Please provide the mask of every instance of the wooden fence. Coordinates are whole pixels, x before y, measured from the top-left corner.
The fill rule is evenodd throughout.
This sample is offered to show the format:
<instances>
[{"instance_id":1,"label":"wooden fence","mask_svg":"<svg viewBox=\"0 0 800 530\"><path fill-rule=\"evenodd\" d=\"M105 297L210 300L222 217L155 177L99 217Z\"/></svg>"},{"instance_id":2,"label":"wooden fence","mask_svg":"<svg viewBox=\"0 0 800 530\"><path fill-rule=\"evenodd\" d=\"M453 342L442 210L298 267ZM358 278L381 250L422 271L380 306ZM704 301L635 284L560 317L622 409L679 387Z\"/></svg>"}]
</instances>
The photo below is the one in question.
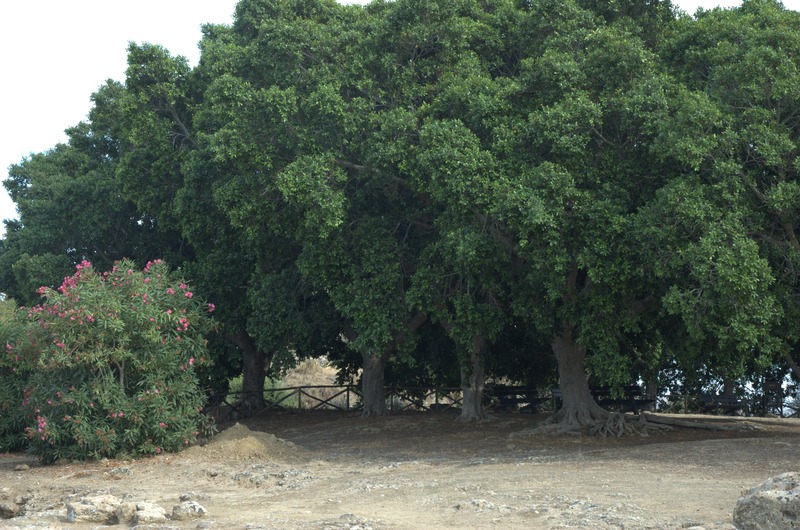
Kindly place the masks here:
<instances>
[{"instance_id":1,"label":"wooden fence","mask_svg":"<svg viewBox=\"0 0 800 530\"><path fill-rule=\"evenodd\" d=\"M274 409L289 410L325 410L356 411L362 408L362 396L360 388L354 385L311 385L264 389L263 398L264 406L256 410L249 410L245 392L231 392L221 395L212 396L204 412L214 417L218 422L233 417L246 417L258 413ZM461 388L397 387L385 387L385 396L388 410L392 412L415 411L441 411L461 407Z\"/></svg>"},{"instance_id":2,"label":"wooden fence","mask_svg":"<svg viewBox=\"0 0 800 530\"><path fill-rule=\"evenodd\" d=\"M315 385L265 389L263 395L263 406L253 409L249 408L245 392L232 392L211 397L204 412L220 422L233 418L241 418L271 410L324 410L357 411L362 409L362 393L357 385ZM794 403L788 404L781 399L769 401L765 397L737 400L719 400L717 396L673 395L659 397L655 404L655 411L669 413L726 413L748 416L774 414L778 416L798 417L799 413ZM450 387L385 387L386 408L392 412L419 411L442 411L460 408L462 400L462 388ZM501 402L487 386L485 396L489 407L496 406ZM558 404L554 401L544 410L553 410ZM547 402L543 397L540 401Z\"/></svg>"}]
</instances>

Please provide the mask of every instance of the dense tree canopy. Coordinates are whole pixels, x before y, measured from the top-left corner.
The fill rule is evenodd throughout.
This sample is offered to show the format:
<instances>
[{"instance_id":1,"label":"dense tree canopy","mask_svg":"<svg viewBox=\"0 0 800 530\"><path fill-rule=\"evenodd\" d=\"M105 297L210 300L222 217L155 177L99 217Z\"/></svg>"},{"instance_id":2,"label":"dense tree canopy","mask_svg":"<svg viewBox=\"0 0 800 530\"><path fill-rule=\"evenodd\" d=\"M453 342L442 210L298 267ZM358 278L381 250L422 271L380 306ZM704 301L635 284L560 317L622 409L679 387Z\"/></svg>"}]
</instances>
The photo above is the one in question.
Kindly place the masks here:
<instances>
[{"instance_id":1,"label":"dense tree canopy","mask_svg":"<svg viewBox=\"0 0 800 530\"><path fill-rule=\"evenodd\" d=\"M244 356L245 390L257 397L273 359L325 354L343 367L360 358L365 414L385 414L383 387L386 371L413 381L443 382L458 374L464 391L463 419L483 418L481 395L485 377L558 384L564 393L563 408L554 418L563 430L606 422L608 414L591 399L590 384L617 385L656 379L665 368L678 368L684 388L703 387L696 374L730 380L783 374L800 360L796 223L800 212L798 125L800 118L800 16L773 0L746 0L740 8L681 15L668 1L502 0L374 1L366 7L340 5L333 0L240 0L231 26L206 26L197 68L153 44L131 44L126 84L109 83L98 91L90 121L71 129L69 143L15 165L5 183L22 214L2 244L0 289L21 300L30 300L39 284L53 285L79 260L149 259L158 254L179 265L218 306L224 337Z\"/></svg>"}]
</instances>

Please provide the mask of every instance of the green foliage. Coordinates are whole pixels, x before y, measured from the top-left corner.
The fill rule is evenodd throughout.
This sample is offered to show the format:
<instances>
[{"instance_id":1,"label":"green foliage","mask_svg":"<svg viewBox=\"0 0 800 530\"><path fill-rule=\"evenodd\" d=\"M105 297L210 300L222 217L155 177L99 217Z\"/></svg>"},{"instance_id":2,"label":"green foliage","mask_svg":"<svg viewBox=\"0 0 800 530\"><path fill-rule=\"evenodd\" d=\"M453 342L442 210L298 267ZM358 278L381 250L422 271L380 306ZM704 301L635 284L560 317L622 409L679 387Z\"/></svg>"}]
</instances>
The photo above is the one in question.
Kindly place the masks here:
<instances>
[{"instance_id":1,"label":"green foliage","mask_svg":"<svg viewBox=\"0 0 800 530\"><path fill-rule=\"evenodd\" d=\"M3 379L15 381L2 405L11 409L14 416L4 420L2 435L15 437L23 417L30 450L48 464L62 458L77 459L172 452L195 443L208 427L206 419L199 413L205 399L197 381L196 367L208 361L205 336L214 326L208 315L214 304L205 304L158 259L137 271L131 261L118 262L111 270L99 275L86 260L78 265L74 275L66 278L58 290L42 287L43 303L21 310L6 328L6 345L0 369Z\"/></svg>"},{"instance_id":2,"label":"green foliage","mask_svg":"<svg viewBox=\"0 0 800 530\"><path fill-rule=\"evenodd\" d=\"M795 226L800 216L800 60L799 15L773 0L749 0L737 9L700 11L695 19L678 14L669 1L513 0L376 1L364 8L323 0L244 0L238 4L233 25L204 27L201 62L195 69L157 45L130 45L126 85L110 83L97 93L90 123L70 129L70 143L15 165L6 183L21 211L21 223L11 223L0 253L0 288L24 301L39 284L51 285L87 255L99 264L126 255L143 262L163 248L218 306L224 327L212 343L244 334L259 351L278 356L327 354L353 374L362 355L394 353L386 375L394 381L452 381L482 340L489 374L529 381L553 381L553 361L541 358L558 336L585 352L593 382L622 384L665 368L729 378L771 367L779 355L800 352L800 252ZM220 366L236 366L238 359L220 346ZM228 381L230 374L204 374L204 381ZM429 318L425 327L408 328L420 313ZM109 331L125 325L110 318ZM113 343L107 353L129 346Z\"/></svg>"},{"instance_id":3,"label":"green foliage","mask_svg":"<svg viewBox=\"0 0 800 530\"><path fill-rule=\"evenodd\" d=\"M180 254L180 242L154 225L153 219L120 194L120 186L116 176L121 139L120 102L125 91L119 83L109 82L93 94L94 106L90 114L91 122L68 128L69 143L58 145L44 153L34 155L11 167L4 185L17 206L20 217L19 221L9 222L0 257L0 291L24 304L31 304L37 301L36 289L43 285L54 287L86 257L90 256L98 268L109 269L115 260L127 257L143 264L157 254L172 260Z\"/></svg>"}]
</instances>

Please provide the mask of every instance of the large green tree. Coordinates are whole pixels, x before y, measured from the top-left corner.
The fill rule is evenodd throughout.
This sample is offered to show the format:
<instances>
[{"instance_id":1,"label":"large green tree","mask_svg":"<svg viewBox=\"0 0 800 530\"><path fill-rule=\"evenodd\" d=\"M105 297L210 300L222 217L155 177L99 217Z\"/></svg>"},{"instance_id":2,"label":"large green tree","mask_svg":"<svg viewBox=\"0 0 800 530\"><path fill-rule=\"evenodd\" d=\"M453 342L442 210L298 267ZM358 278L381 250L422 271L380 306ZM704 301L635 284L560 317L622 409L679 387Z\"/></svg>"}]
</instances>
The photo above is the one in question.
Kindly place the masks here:
<instances>
[{"instance_id":1,"label":"large green tree","mask_svg":"<svg viewBox=\"0 0 800 530\"><path fill-rule=\"evenodd\" d=\"M358 7L343 7L334 2L248 1L239 3L233 28L215 28L207 33L201 67L214 78L206 90L204 105L197 113L207 140L206 154L216 166L215 197L232 224L242 230L247 246L259 249L258 263L262 270L275 270L269 263L281 249L293 248L287 267L296 267L306 284L327 296L343 320L339 328L351 347L362 355L364 411L368 416L386 413L382 379L389 358L425 320L407 304L405 294L408 278L415 268L415 252L426 229L417 222L419 206L406 182L395 172L399 147L392 145L395 135L403 135L408 116L389 105L383 112L372 112L390 98L371 76L378 65L368 65L373 33L385 20Z\"/></svg>"},{"instance_id":2,"label":"large green tree","mask_svg":"<svg viewBox=\"0 0 800 530\"><path fill-rule=\"evenodd\" d=\"M109 81L92 96L93 105L88 121L67 129L68 143L58 145L44 153L34 155L11 167L4 184L17 208L20 219L6 222L7 232L0 255L2 266L0 290L21 303L29 304L39 299L36 291L41 285L56 286L84 259L90 259L101 267L111 268L115 260L129 257L142 263L160 256L177 262L181 254L178 234L159 230L157 226L120 192L115 173L120 159L120 100L125 88L117 82Z\"/></svg>"},{"instance_id":3,"label":"large green tree","mask_svg":"<svg viewBox=\"0 0 800 530\"><path fill-rule=\"evenodd\" d=\"M423 344L458 358L458 369L430 371L448 378L460 370L465 398L464 419L482 419L481 394L485 372L531 381L549 380L540 352L550 345L564 401L554 420L558 430L604 425L610 416L591 399L590 384L623 385L643 377L650 381L667 364L732 379L783 354L793 367L797 362L797 210L798 18L775 1L749 0L741 8L698 13L697 19L678 14L668 1L514 0L376 1L365 7L339 5L332 0L242 0L231 25L204 27L201 62L195 69L157 45L131 45L126 86L110 85L98 93L94 118L71 132L71 143L17 165L8 184L23 213L21 223L11 225L1 253L4 285L22 292L40 281L36 274L67 267L75 259L122 252L145 256L151 247L169 249L218 308L226 337L244 353L245 389L258 407L265 374L276 356L331 354L332 358L360 357L365 415L385 414L384 375L392 358L398 367L424 367L433 357ZM115 189L114 216L85 219L94 230L72 238L59 203ZM504 349L511 337L526 341L530 355ZM114 227L135 236L115 239Z\"/></svg>"},{"instance_id":4,"label":"large green tree","mask_svg":"<svg viewBox=\"0 0 800 530\"><path fill-rule=\"evenodd\" d=\"M233 51L223 49L218 42L227 29L208 26L205 30L201 65L190 71L182 58L173 56L157 45L130 45L126 96L123 115L126 146L118 176L126 185L126 193L140 208L181 233L196 252L182 265L195 278L206 296L217 301L219 318L224 324L222 336L239 349L243 376L243 403L254 411L262 406L264 381L277 355L285 363L295 355L321 354L339 347L337 315L331 311L327 296L301 280L296 264L297 243L283 234L258 226L257 218L239 219L231 208L231 201L236 201L229 180L250 162L221 148L222 144L214 135L216 125L237 114L237 105L230 98L246 97L240 93L217 89L226 82L219 69Z\"/></svg>"},{"instance_id":5,"label":"large green tree","mask_svg":"<svg viewBox=\"0 0 800 530\"><path fill-rule=\"evenodd\" d=\"M800 14L773 0L751 0L734 9L703 11L695 19L681 18L660 51L670 72L687 87L677 113L661 134L660 150L681 166L682 174L661 197L660 217L668 232L682 234L684 243L666 263L684 271L684 281L676 281L671 287L667 306L685 317L691 345L714 336L718 346L693 364L704 363L722 377L748 376L753 380L781 354L798 378L798 346L798 262L800 251L795 231L800 212L800 184L798 180L800 140ZM747 307L752 315L745 319L735 307ZM714 256L703 264L696 263L698 256ZM749 357L734 353L748 350ZM668 210L673 219L664 221ZM708 227L698 232L697 225Z\"/></svg>"}]
</instances>

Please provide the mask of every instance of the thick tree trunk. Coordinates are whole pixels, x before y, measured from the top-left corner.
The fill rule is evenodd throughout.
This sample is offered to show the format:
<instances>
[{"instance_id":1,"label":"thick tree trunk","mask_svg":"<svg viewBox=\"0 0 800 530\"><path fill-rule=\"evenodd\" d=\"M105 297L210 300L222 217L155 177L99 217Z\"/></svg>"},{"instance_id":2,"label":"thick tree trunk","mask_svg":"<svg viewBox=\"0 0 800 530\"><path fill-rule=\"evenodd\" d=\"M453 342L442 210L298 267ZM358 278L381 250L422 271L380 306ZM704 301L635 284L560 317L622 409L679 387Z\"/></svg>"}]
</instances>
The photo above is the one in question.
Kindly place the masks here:
<instances>
[{"instance_id":1,"label":"thick tree trunk","mask_svg":"<svg viewBox=\"0 0 800 530\"><path fill-rule=\"evenodd\" d=\"M384 374L390 355L395 351L396 347L406 339L406 334L416 332L428 318L425 314L417 312L412 315L406 323L406 327L397 332L391 344L387 345L381 354L377 356L367 351L362 351L363 366L362 377L362 392L363 410L362 417L387 415L387 411L384 387ZM353 341L358 336L351 330L348 337Z\"/></svg>"},{"instance_id":2,"label":"thick tree trunk","mask_svg":"<svg viewBox=\"0 0 800 530\"><path fill-rule=\"evenodd\" d=\"M656 377L652 377L647 380L646 385L645 396L647 400L652 402L642 408L645 410L654 411L656 410L656 403L658 395L658 381Z\"/></svg>"},{"instance_id":3,"label":"thick tree trunk","mask_svg":"<svg viewBox=\"0 0 800 530\"><path fill-rule=\"evenodd\" d=\"M362 382L362 391L363 411L362 416L381 416L387 414L384 386L384 373L389 357L389 352L385 351L381 355L377 356L367 352L362 352L363 363Z\"/></svg>"},{"instance_id":4,"label":"thick tree trunk","mask_svg":"<svg viewBox=\"0 0 800 530\"><path fill-rule=\"evenodd\" d=\"M785 354L785 360L786 360L792 372L796 378L800 379L800 367L794 359L790 353Z\"/></svg>"},{"instance_id":5,"label":"thick tree trunk","mask_svg":"<svg viewBox=\"0 0 800 530\"><path fill-rule=\"evenodd\" d=\"M271 364L272 355L257 348L251 337L244 330L234 334L229 334L230 338L242 352L243 362L243 379L242 396L240 402L245 414L251 414L264 408L264 397L263 392L266 375Z\"/></svg>"},{"instance_id":6,"label":"thick tree trunk","mask_svg":"<svg viewBox=\"0 0 800 530\"><path fill-rule=\"evenodd\" d=\"M724 377L723 380L723 390L722 395L725 396L730 397L734 396L734 393L736 384L735 380L728 377Z\"/></svg>"},{"instance_id":7,"label":"thick tree trunk","mask_svg":"<svg viewBox=\"0 0 800 530\"><path fill-rule=\"evenodd\" d=\"M554 414L550 421L559 425L564 432L592 425L600 421L606 421L609 413L602 408L596 403L591 395L584 363L586 352L575 342L571 328L566 328L552 340L552 349L557 361L559 373L559 383L562 394L562 408Z\"/></svg>"},{"instance_id":8,"label":"thick tree trunk","mask_svg":"<svg viewBox=\"0 0 800 530\"><path fill-rule=\"evenodd\" d=\"M458 419L463 422L468 422L485 420L489 417L484 410L482 401L484 386L484 360L483 355L485 347L485 342L481 336L475 335L472 340L472 347L470 355L470 364L469 368L461 367L462 395L462 405L461 414Z\"/></svg>"}]
</instances>

